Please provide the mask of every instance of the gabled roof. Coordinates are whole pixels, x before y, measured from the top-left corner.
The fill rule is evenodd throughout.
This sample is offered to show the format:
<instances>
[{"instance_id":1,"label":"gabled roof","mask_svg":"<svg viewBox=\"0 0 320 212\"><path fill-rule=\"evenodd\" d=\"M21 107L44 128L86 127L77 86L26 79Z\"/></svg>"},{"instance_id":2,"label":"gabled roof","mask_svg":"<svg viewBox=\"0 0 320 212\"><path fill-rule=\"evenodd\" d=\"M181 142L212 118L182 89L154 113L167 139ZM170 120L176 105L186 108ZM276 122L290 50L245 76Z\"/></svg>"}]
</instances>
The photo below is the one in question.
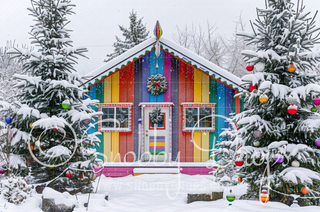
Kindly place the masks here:
<instances>
[{"instance_id":1,"label":"gabled roof","mask_svg":"<svg viewBox=\"0 0 320 212\"><path fill-rule=\"evenodd\" d=\"M236 76L224 69L216 65L200 56L181 46L161 36L160 41L160 45L162 46L162 50L166 51L172 55L177 57L183 60L197 68L203 72L216 79L219 81L239 90L244 90L240 87L242 83L240 78ZM135 61L135 60L152 51L156 41L156 37L152 37L134 47L128 50L124 53L96 69L85 75L83 78L86 79L82 86L88 87L98 82L102 79L106 77L130 62Z\"/></svg>"}]
</instances>

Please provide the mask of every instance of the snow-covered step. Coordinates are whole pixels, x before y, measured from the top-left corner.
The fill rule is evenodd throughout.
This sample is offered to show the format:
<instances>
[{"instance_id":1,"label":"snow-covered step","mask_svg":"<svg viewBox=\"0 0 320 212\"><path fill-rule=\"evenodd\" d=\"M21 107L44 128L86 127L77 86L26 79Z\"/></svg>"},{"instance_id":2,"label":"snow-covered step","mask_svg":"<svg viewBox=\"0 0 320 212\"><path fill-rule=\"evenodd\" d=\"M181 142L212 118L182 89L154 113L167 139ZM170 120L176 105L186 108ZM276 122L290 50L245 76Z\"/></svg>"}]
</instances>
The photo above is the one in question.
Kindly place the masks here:
<instances>
[{"instance_id":1,"label":"snow-covered step","mask_svg":"<svg viewBox=\"0 0 320 212\"><path fill-rule=\"evenodd\" d=\"M180 169L178 168L134 168L133 171L133 175L135 176L143 174L178 174L180 173Z\"/></svg>"}]
</instances>

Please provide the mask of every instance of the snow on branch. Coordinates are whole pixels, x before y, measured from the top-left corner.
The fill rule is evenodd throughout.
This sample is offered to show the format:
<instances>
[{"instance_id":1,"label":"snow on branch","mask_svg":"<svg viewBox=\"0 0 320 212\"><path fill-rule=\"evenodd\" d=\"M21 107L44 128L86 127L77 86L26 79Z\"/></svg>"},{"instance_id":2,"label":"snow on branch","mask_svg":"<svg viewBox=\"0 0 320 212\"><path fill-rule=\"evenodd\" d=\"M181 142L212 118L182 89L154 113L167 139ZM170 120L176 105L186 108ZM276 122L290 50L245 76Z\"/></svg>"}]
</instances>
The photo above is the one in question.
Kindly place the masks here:
<instances>
[{"instance_id":1,"label":"snow on branch","mask_svg":"<svg viewBox=\"0 0 320 212\"><path fill-rule=\"evenodd\" d=\"M284 169L280 174L280 176L283 176L283 179L288 182L291 182L295 184L298 184L298 178L302 184L313 184L313 181L311 180L316 180L320 181L320 174L309 169L301 167L291 167Z\"/></svg>"},{"instance_id":2,"label":"snow on branch","mask_svg":"<svg viewBox=\"0 0 320 212\"><path fill-rule=\"evenodd\" d=\"M53 117L43 118L33 123L33 127L38 127L46 129L56 128L59 127L64 128L65 126L66 121L62 118L59 118L55 116L51 116Z\"/></svg>"}]
</instances>

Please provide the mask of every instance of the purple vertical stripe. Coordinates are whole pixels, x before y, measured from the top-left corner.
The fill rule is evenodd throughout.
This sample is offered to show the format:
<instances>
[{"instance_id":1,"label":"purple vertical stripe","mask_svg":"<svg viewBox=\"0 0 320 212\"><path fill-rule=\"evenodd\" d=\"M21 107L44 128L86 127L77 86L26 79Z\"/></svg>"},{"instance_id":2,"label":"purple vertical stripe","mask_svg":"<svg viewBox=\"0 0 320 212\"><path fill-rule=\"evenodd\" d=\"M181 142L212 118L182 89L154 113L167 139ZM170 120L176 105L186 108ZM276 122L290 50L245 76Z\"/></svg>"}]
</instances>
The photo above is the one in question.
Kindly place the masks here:
<instances>
[{"instance_id":1,"label":"purple vertical stripe","mask_svg":"<svg viewBox=\"0 0 320 212\"><path fill-rule=\"evenodd\" d=\"M164 102L171 102L171 58L170 54L164 51L164 75L167 79L168 85L168 89L164 95Z\"/></svg>"},{"instance_id":2,"label":"purple vertical stripe","mask_svg":"<svg viewBox=\"0 0 320 212\"><path fill-rule=\"evenodd\" d=\"M149 99L150 95L148 91L147 90L147 79L150 75L150 53L142 57L142 82L137 82L137 81L134 83L141 83L142 89L142 102L149 102Z\"/></svg>"}]
</instances>

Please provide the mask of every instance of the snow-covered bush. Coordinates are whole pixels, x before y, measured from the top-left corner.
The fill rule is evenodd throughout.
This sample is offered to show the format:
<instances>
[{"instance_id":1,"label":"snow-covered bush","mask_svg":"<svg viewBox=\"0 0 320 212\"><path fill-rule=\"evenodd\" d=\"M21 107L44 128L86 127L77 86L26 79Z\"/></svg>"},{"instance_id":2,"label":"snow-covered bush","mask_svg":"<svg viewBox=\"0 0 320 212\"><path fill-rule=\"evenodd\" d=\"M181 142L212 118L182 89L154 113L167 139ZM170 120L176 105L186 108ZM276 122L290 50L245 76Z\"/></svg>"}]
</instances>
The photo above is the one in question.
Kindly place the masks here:
<instances>
[{"instance_id":1,"label":"snow-covered bush","mask_svg":"<svg viewBox=\"0 0 320 212\"><path fill-rule=\"evenodd\" d=\"M31 185L28 185L25 180L19 177L11 176L11 177L5 180L0 181L0 192L4 199L8 200L8 202L16 204L19 204L25 201L30 194L31 190Z\"/></svg>"}]
</instances>

